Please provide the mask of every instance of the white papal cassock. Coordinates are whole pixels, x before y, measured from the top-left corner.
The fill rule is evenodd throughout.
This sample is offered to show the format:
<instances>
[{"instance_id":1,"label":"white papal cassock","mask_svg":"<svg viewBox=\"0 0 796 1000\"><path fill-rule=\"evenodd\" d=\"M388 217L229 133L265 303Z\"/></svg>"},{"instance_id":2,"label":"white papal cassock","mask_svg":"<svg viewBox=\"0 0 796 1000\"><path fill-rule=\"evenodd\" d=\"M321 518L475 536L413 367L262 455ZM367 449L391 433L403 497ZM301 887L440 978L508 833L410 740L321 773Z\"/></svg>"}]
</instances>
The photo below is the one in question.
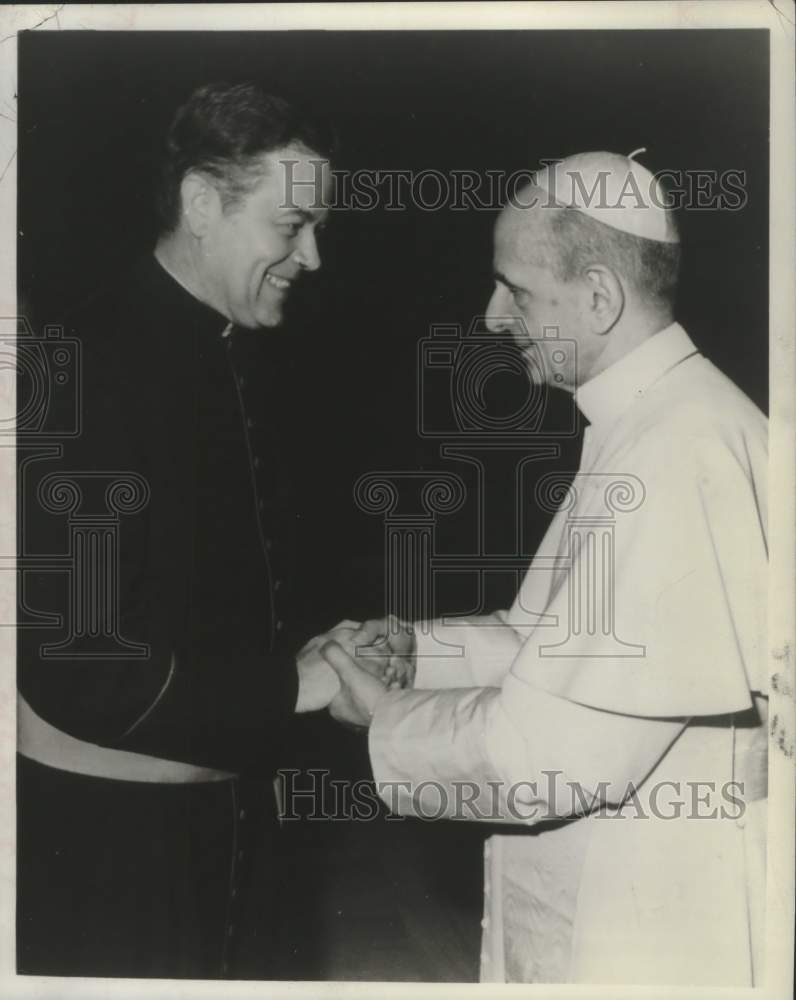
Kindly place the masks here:
<instances>
[{"instance_id":1,"label":"white papal cassock","mask_svg":"<svg viewBox=\"0 0 796 1000\"><path fill-rule=\"evenodd\" d=\"M590 422L578 474L552 522L510 611L418 628L418 671L414 690L389 692L378 703L369 737L374 775L391 807L400 813L475 818L499 815L514 826L487 841L481 979L487 981L748 985L760 982L764 885L766 737L767 421L753 403L697 351L682 327L674 323L579 389L575 401ZM644 761L644 749L677 720L670 741L635 779L636 791L615 787L617 759ZM571 794L568 778L596 799Z\"/></svg>"}]
</instances>

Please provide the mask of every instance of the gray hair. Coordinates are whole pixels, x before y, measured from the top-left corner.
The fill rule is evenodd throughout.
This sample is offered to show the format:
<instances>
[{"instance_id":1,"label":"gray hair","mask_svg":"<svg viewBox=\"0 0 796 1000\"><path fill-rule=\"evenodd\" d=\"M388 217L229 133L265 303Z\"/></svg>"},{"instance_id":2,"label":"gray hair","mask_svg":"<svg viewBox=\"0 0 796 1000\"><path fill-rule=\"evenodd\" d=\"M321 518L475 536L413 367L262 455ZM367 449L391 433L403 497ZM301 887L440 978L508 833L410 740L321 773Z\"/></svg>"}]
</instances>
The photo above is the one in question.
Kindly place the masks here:
<instances>
[{"instance_id":1,"label":"gray hair","mask_svg":"<svg viewBox=\"0 0 796 1000\"><path fill-rule=\"evenodd\" d=\"M651 305L671 311L676 297L681 255L679 244L642 238L607 225L570 207L542 208L545 213L545 241L550 252L550 259L546 262L558 280L567 282L577 278L589 264L601 263L609 267L631 284L641 297Z\"/></svg>"}]
</instances>

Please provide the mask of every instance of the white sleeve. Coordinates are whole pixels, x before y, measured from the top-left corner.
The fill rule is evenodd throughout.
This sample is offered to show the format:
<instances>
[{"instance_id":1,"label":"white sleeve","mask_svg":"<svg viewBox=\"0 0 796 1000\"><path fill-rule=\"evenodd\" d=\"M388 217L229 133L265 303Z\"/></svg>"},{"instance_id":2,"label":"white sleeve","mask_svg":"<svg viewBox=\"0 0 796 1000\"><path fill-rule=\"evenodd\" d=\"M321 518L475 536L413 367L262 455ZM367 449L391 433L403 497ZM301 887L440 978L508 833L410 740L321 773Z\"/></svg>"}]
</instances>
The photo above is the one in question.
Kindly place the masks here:
<instances>
[{"instance_id":1,"label":"white sleeve","mask_svg":"<svg viewBox=\"0 0 796 1000\"><path fill-rule=\"evenodd\" d=\"M415 624L417 659L417 670L414 685L415 689L483 687L499 685L509 670L522 644L523 638L507 621L507 611L498 611L490 615L423 621Z\"/></svg>"},{"instance_id":2,"label":"white sleeve","mask_svg":"<svg viewBox=\"0 0 796 1000\"><path fill-rule=\"evenodd\" d=\"M370 731L369 748L377 790L393 812L425 818L445 818L529 824L588 811L599 797L615 803L622 800L630 782L639 783L682 731L686 720L662 720L619 715L581 705L533 688L509 673L501 687L389 692L378 701Z\"/></svg>"}]
</instances>

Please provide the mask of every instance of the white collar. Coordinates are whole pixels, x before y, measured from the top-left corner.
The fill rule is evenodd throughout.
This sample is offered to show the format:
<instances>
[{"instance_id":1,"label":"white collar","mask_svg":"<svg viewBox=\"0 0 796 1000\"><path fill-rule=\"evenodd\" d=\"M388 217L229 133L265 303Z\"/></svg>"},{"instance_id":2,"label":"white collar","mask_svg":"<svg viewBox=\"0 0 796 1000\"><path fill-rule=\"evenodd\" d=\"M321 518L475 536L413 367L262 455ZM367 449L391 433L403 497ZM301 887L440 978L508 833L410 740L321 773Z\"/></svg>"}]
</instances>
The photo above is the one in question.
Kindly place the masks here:
<instances>
[{"instance_id":1,"label":"white collar","mask_svg":"<svg viewBox=\"0 0 796 1000\"><path fill-rule=\"evenodd\" d=\"M636 400L642 397L648 389L670 369L690 355L699 352L684 329L676 322L646 340L615 363L577 389L574 395L576 404L592 425L604 425L615 420Z\"/></svg>"}]
</instances>

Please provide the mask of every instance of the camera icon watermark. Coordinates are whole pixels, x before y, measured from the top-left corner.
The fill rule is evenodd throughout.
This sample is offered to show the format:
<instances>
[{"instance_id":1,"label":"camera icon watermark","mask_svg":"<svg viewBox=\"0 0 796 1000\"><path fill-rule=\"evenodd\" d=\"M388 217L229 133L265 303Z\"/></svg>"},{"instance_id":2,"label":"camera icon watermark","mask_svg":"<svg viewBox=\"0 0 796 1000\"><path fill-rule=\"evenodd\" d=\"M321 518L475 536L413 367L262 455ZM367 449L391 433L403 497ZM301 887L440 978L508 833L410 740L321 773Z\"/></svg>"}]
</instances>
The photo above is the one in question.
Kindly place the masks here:
<instances>
[{"instance_id":1,"label":"camera icon watermark","mask_svg":"<svg viewBox=\"0 0 796 1000\"><path fill-rule=\"evenodd\" d=\"M35 333L26 317L0 317L0 446L16 444L16 481L17 519L14 551L0 552L0 571L14 572L17 582L16 621L0 621L0 627L60 633L63 637L39 644L38 655L45 659L140 659L149 656L148 645L123 637L119 553L122 520L141 513L149 501L149 483L137 472L70 467L69 452L83 432L83 359L80 339L66 335L62 326L48 325Z\"/></svg>"},{"instance_id":2,"label":"camera icon watermark","mask_svg":"<svg viewBox=\"0 0 796 1000\"><path fill-rule=\"evenodd\" d=\"M81 428L81 345L77 339L65 336L62 326L45 326L42 335L35 334L25 317L2 317L0 321L0 373L5 378L16 378L16 406L12 406L13 393L3 394L4 403L0 415L0 435L14 436L22 442L32 439L64 439L78 436Z\"/></svg>"},{"instance_id":3,"label":"camera icon watermark","mask_svg":"<svg viewBox=\"0 0 796 1000\"><path fill-rule=\"evenodd\" d=\"M493 441L497 439L572 438L578 434L577 418L573 408L550 407L550 389L576 384L577 346L574 340L561 337L557 327L544 327L542 338L531 338L521 319L512 317L512 327L520 327L515 342L487 328L485 316L474 318L466 332L459 324L434 324L428 336L419 342L418 365L417 426L420 437L428 439ZM513 404L508 412L497 412L490 398L490 383L500 378L514 382Z\"/></svg>"}]
</instances>

